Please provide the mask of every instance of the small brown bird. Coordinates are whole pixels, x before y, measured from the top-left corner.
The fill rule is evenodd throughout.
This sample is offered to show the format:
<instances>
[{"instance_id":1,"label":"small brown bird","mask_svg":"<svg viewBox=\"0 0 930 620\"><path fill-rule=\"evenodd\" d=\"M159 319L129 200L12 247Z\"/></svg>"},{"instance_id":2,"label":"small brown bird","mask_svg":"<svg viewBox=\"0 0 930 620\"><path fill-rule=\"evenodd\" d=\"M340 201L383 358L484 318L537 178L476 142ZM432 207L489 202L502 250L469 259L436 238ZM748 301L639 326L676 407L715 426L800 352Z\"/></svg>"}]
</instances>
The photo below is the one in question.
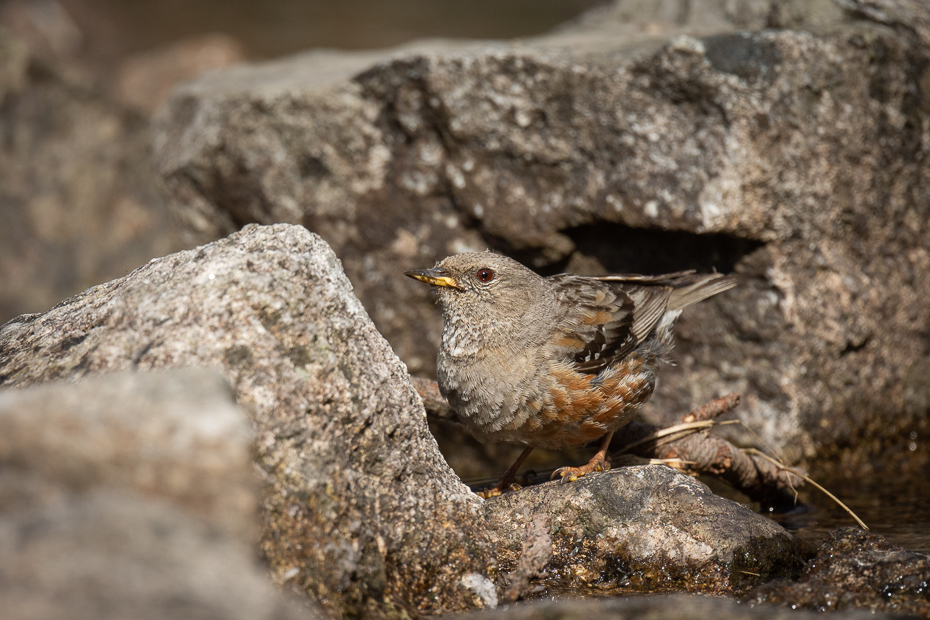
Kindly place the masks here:
<instances>
[{"instance_id":1,"label":"small brown bird","mask_svg":"<svg viewBox=\"0 0 930 620\"><path fill-rule=\"evenodd\" d=\"M736 286L734 276L687 271L657 276L625 275L586 277L568 274L542 277L512 259L489 252L459 254L444 259L431 269L406 272L408 276L434 286L445 322L437 365L440 390L468 429L482 442L513 442L527 446L496 487L485 493L487 497L508 488L523 461L534 448L559 449L603 438L600 449L586 466L560 468L553 474L568 480L610 467L606 452L614 431L629 423L653 392L659 360L672 349L672 328L683 308Z\"/></svg>"}]
</instances>

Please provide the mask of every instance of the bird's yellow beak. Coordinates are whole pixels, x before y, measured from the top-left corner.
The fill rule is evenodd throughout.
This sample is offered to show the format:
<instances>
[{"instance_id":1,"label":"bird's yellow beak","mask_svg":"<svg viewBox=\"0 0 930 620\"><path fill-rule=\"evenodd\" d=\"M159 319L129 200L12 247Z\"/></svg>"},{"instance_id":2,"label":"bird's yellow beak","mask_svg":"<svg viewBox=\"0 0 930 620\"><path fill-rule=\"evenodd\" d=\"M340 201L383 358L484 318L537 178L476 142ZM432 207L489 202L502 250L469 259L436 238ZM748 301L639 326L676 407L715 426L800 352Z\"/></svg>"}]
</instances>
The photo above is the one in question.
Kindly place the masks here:
<instances>
[{"instance_id":1,"label":"bird's yellow beak","mask_svg":"<svg viewBox=\"0 0 930 620\"><path fill-rule=\"evenodd\" d=\"M435 268L431 269L419 270L405 272L404 275L434 286L446 287L458 290L462 290L459 284L441 268Z\"/></svg>"}]
</instances>

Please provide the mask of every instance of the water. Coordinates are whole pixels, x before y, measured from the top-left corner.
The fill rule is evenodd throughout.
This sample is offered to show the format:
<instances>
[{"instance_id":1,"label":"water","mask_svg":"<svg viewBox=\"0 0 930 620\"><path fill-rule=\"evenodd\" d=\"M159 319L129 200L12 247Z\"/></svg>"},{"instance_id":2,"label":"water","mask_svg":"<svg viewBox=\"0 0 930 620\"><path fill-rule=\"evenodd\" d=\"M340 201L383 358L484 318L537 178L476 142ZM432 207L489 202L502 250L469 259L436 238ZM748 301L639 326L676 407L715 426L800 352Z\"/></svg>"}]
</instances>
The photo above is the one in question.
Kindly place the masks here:
<instances>
[{"instance_id":1,"label":"water","mask_svg":"<svg viewBox=\"0 0 930 620\"><path fill-rule=\"evenodd\" d=\"M816 481L845 504L868 526L869 530L906 549L930 553L930 478L917 476L903 478L877 477L863 479L836 478ZM799 495L805 509L786 515L773 515L774 519L795 535L817 546L828 537L831 531L843 527L857 527L855 519L828 497L813 487L806 486ZM718 482L701 478L717 493L750 505L744 497Z\"/></svg>"},{"instance_id":2,"label":"water","mask_svg":"<svg viewBox=\"0 0 930 620\"><path fill-rule=\"evenodd\" d=\"M930 553L930 480L926 476L902 479L839 480L817 481L845 503L873 532L906 549ZM813 542L822 541L834 528L857 525L844 510L822 494L811 488L802 493L809 510L805 514L782 519L782 525L800 537Z\"/></svg>"}]
</instances>

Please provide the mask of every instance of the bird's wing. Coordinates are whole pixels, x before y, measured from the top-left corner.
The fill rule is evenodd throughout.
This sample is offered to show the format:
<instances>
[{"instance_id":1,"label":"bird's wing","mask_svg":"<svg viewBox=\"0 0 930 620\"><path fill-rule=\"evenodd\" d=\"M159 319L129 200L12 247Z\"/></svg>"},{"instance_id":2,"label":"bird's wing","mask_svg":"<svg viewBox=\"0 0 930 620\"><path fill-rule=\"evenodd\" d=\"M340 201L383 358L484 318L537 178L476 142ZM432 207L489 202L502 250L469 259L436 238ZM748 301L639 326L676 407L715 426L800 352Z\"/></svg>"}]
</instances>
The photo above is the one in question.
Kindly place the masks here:
<instances>
[{"instance_id":1,"label":"bird's wing","mask_svg":"<svg viewBox=\"0 0 930 620\"><path fill-rule=\"evenodd\" d=\"M552 341L560 358L574 362L578 371L595 374L632 352L649 335L664 313L673 287L666 279L635 276L629 280L618 276L606 278L591 278L569 275L559 275L551 278L565 312L559 321L559 328Z\"/></svg>"},{"instance_id":2,"label":"bird's wing","mask_svg":"<svg viewBox=\"0 0 930 620\"><path fill-rule=\"evenodd\" d=\"M667 304L667 311L679 310L685 307L732 288L738 284L735 276L715 273L709 274L697 274L694 270L690 270L655 276L633 275L610 275L589 279L610 283L618 283L622 286L639 283L648 286L666 286L671 287L672 291Z\"/></svg>"}]
</instances>

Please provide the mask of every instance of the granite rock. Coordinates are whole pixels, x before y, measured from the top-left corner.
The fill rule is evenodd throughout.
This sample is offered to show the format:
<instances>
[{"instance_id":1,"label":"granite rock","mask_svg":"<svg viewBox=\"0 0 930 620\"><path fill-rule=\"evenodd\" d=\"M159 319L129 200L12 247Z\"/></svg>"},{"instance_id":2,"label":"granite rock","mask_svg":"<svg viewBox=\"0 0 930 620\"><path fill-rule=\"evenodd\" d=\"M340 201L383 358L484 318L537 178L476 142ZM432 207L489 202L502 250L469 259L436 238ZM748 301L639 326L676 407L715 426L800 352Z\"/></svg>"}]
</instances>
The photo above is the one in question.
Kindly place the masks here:
<instances>
[{"instance_id":1,"label":"granite rock","mask_svg":"<svg viewBox=\"0 0 930 620\"><path fill-rule=\"evenodd\" d=\"M307 603L302 605L279 592L253 552L258 534L258 483L250 459L252 435L246 416L235 405L228 384L214 371L185 369L156 373L120 373L90 377L77 383L58 383L0 391L0 607L8 618L201 618L210 617L291 620L320 617Z\"/></svg>"},{"instance_id":2,"label":"granite rock","mask_svg":"<svg viewBox=\"0 0 930 620\"><path fill-rule=\"evenodd\" d=\"M657 272L689 268L737 272L743 286L689 310L679 323L676 367L666 368L646 416L661 426L721 393L743 393L740 417L788 460L863 471L885 467L920 469L930 458L926 442L909 451L909 432L930 433L929 324L923 301L930 293L927 161L928 8L925 3L903 0L823 2L684 0L653 3L621 0L542 38L505 42L423 42L384 52L349 53L317 52L219 71L177 89L160 117L155 142L156 164L172 191L188 233L203 242L253 222L301 223L331 243L375 323L413 372L431 374L442 324L426 289L400 275L458 251L490 248L513 255L545 273Z\"/></svg>"}]
</instances>

